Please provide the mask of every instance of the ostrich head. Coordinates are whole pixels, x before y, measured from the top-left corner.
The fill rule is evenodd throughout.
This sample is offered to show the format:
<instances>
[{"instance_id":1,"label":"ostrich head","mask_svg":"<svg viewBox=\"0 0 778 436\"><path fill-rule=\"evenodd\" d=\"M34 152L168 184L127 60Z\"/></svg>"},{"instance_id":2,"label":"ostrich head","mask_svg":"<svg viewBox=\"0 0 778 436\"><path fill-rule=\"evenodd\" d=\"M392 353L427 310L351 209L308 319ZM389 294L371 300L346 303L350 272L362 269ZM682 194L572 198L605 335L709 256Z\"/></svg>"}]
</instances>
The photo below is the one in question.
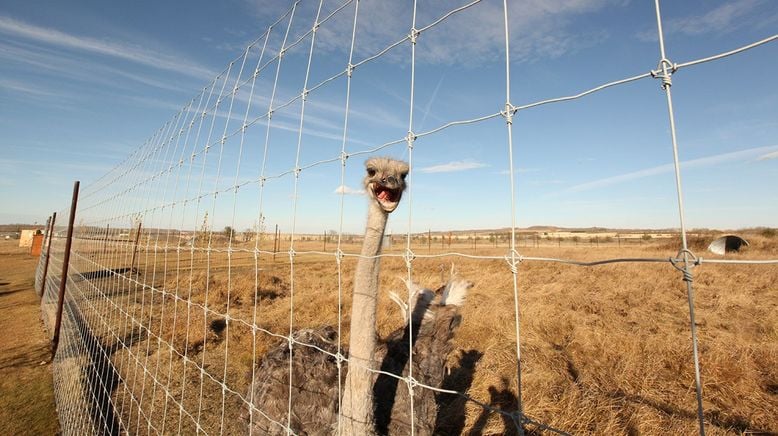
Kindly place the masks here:
<instances>
[{"instance_id":1,"label":"ostrich head","mask_svg":"<svg viewBox=\"0 0 778 436\"><path fill-rule=\"evenodd\" d=\"M409 171L409 165L402 161L381 157L368 159L365 164L366 168L366 175L364 181L365 190L370 199L376 202L379 207L386 213L390 213L394 211L399 204L402 194L406 187L406 177Z\"/></svg>"}]
</instances>

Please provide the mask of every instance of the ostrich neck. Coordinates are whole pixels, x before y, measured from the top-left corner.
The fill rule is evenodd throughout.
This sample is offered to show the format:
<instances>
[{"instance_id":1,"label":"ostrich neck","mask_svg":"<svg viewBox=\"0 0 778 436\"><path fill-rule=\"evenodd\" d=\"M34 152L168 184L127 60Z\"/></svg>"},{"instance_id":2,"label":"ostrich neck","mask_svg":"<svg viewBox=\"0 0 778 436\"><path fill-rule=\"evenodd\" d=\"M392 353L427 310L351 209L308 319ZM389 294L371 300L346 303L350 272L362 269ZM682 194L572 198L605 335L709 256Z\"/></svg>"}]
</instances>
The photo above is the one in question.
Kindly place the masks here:
<instances>
[{"instance_id":1,"label":"ostrich neck","mask_svg":"<svg viewBox=\"0 0 778 436\"><path fill-rule=\"evenodd\" d=\"M388 218L388 214L381 209L376 203L370 203L364 241L361 252L362 256L377 256L381 251L381 244ZM367 272L373 272L377 275L377 271L373 271L377 264L371 259L363 257L359 259L356 281L363 277L360 273L360 269Z\"/></svg>"},{"instance_id":2,"label":"ostrich neck","mask_svg":"<svg viewBox=\"0 0 778 436\"><path fill-rule=\"evenodd\" d=\"M360 258L357 264L352 305L349 354L350 365L347 375L342 410L345 421L343 429L344 434L361 435L374 433L372 392L374 375L370 370L375 369L373 358L376 346L376 315L380 258L376 257L380 254L382 241L388 216L376 203L370 203L367 224Z\"/></svg>"}]
</instances>

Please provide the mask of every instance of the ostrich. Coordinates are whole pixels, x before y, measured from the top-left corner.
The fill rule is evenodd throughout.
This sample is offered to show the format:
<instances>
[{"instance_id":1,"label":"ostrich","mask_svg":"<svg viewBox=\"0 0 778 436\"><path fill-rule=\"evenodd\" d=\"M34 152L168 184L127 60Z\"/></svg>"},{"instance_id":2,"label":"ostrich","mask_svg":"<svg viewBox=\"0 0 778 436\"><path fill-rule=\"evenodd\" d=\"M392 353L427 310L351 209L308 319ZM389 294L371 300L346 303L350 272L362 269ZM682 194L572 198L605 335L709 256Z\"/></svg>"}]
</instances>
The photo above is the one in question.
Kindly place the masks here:
<instances>
[{"instance_id":1,"label":"ostrich","mask_svg":"<svg viewBox=\"0 0 778 436\"><path fill-rule=\"evenodd\" d=\"M284 434L284 424L297 434L326 434L335 432L341 415L340 428L343 433L353 435L409 433L411 424L409 390L403 385L398 387L398 379L384 374L376 378L374 371L378 369L398 376L408 376L410 337L414 341L413 378L424 385L440 386L444 376L446 359L452 347L451 339L459 321L458 311L471 284L453 277L435 293L406 281L412 295L410 309L395 295L391 298L403 308L406 325L379 343L376 334L376 313L381 245L389 213L397 208L404 190L408 164L387 158L373 158L366 161L365 190L369 199L369 210L364 242L356 270L351 316L349 362L344 362L345 383L342 404L338 404L338 372L336 359L331 355L337 352L337 332L330 326L299 330L293 334L294 341L310 345L295 345L291 354L288 344L283 343L267 352L256 372L257 376L248 395L252 400L251 431L256 434ZM415 430L419 434L433 434L436 412L434 392L417 387L414 391ZM291 387L289 379L290 358L292 374ZM291 403L291 413L286 420Z\"/></svg>"}]
</instances>

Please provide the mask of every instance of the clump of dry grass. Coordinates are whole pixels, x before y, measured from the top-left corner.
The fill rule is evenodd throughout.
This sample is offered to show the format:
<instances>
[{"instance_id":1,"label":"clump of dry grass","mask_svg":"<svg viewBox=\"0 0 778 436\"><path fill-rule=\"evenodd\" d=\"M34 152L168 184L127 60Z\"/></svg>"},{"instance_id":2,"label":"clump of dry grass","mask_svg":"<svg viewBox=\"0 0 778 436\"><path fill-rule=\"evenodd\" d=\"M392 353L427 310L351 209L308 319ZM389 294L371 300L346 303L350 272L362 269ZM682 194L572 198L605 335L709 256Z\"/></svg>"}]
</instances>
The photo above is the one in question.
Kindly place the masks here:
<instances>
[{"instance_id":1,"label":"clump of dry grass","mask_svg":"<svg viewBox=\"0 0 778 436\"><path fill-rule=\"evenodd\" d=\"M453 261L460 276L475 283L462 312L463 322L454 339L458 350L449 357L450 373L445 385L497 409L512 413L519 407L514 296L518 295L521 363L521 403L525 414L538 422L574 434L684 434L696 432L696 405L686 287L680 272L667 263L632 263L585 267L526 261L519 265L516 292L509 266L506 261L450 257L414 260L412 274L415 281L433 289L443 282ZM292 329L338 324L340 312L341 344L347 346L355 258L345 257L339 271L333 256L298 255L292 267L286 257L275 262L262 258L257 271L251 263L233 259L228 270L226 258L212 258L207 274L201 261L194 262L193 274L182 270L157 280L158 293L117 303L149 329L149 336L112 357L125 383L114 395L129 423L139 421L130 399L148 395L140 407L151 420L167 405L176 412L163 426L167 431L178 431L179 402L188 411L201 409L201 426L220 432L222 402L225 406L226 432L241 430L236 416L248 406L237 394L247 394L252 372L269 347L284 343L283 338ZM704 263L693 270L705 412L709 433L777 432L778 397L778 265L717 265ZM439 427L443 433L475 431L484 434L509 434L515 430L509 417L493 413L462 397L441 395ZM587 260L634 256L668 258L677 254L678 245L656 242L641 246L596 248L524 248L522 254ZM383 337L403 325L399 311L387 297L389 289L405 296L405 288L400 279L409 273L402 258L388 257L381 264L378 334ZM775 239L756 234L749 236L750 247L731 258L775 258L778 254ZM701 257L718 257L701 251L702 241L689 245ZM505 248L483 249L478 254L505 255ZM193 420L182 413L183 429L194 429ZM155 381L149 373L162 368ZM117 323L126 321L120 316L112 317Z\"/></svg>"}]
</instances>

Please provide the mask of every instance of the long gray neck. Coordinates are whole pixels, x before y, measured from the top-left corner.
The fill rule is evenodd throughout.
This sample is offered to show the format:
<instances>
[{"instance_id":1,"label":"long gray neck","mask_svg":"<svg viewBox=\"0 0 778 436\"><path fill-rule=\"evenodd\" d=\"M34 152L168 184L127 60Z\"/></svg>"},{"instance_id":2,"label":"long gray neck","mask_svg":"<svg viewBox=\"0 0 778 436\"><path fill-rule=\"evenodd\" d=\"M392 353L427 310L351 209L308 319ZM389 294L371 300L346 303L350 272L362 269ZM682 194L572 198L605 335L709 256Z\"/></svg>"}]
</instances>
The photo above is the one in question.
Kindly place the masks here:
<instances>
[{"instance_id":1,"label":"long gray neck","mask_svg":"<svg viewBox=\"0 0 778 436\"><path fill-rule=\"evenodd\" d=\"M375 202L371 202L369 206L368 218L365 233L361 254L363 256L377 256L381 251L381 245L388 217L388 213L384 212ZM358 268L364 268L369 264L371 272L373 265L369 262L364 262L372 260L361 257L358 263ZM359 280L361 274L357 273L356 279Z\"/></svg>"},{"instance_id":2,"label":"long gray neck","mask_svg":"<svg viewBox=\"0 0 778 436\"><path fill-rule=\"evenodd\" d=\"M369 370L377 369L373 357L376 346L376 316L379 272L381 247L388 216L375 202L370 202L367 225L360 258L357 265L352 305L349 356L350 365L347 375L341 411L344 418L342 430L345 435L368 435L374 433L373 402L372 392L374 373Z\"/></svg>"}]
</instances>

